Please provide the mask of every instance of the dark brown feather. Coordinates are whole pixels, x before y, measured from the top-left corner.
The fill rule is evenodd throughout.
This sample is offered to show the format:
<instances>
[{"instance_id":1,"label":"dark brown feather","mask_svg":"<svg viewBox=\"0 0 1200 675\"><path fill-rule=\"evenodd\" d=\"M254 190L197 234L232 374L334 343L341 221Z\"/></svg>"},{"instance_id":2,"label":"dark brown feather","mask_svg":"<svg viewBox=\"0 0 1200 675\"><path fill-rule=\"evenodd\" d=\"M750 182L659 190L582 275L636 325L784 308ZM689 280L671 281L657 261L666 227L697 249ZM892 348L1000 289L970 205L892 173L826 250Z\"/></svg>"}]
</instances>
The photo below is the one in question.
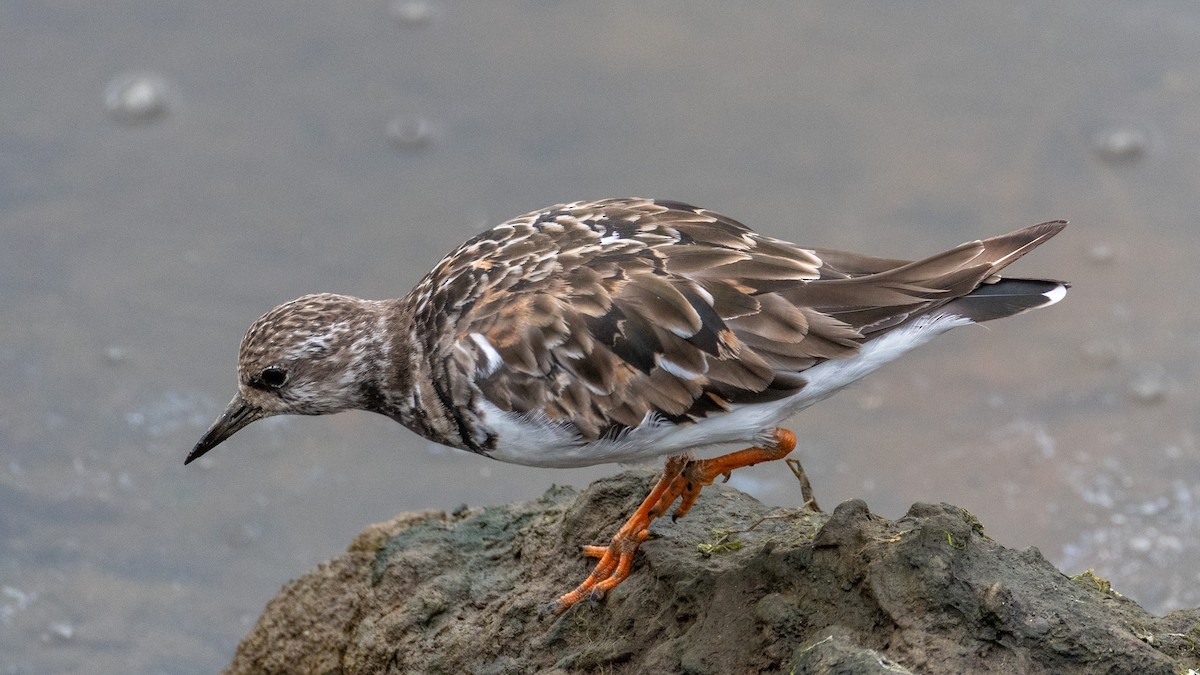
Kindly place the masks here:
<instances>
[{"instance_id":1,"label":"dark brown feather","mask_svg":"<svg viewBox=\"0 0 1200 675\"><path fill-rule=\"evenodd\" d=\"M560 205L519 217L473 239L445 258L406 300L423 353L434 362L456 348L475 359L469 391L449 387L456 406L471 409L472 397L481 396L504 411L537 414L572 424L584 439L594 439L637 425L649 414L680 422L727 410L731 404L772 400L795 393L804 386L803 371L824 360L854 356L862 342L970 292L1004 266L1062 228L1049 223L980 242L971 242L916 262L807 249L756 234L737 221L686 204L630 199ZM474 336L485 338L503 362L494 364Z\"/></svg>"}]
</instances>

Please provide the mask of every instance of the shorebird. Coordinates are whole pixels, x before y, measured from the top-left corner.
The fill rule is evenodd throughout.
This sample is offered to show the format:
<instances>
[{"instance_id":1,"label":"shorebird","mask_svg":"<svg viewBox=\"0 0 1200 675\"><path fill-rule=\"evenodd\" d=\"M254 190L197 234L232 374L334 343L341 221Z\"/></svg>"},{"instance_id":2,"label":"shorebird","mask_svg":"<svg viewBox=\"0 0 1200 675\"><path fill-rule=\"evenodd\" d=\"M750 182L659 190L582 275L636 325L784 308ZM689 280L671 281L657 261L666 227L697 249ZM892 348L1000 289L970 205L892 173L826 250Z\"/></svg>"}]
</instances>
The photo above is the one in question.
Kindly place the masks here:
<instances>
[{"instance_id":1,"label":"shorebird","mask_svg":"<svg viewBox=\"0 0 1200 675\"><path fill-rule=\"evenodd\" d=\"M795 245L757 233L731 218L682 203L649 199L607 199L556 205L509 220L467 241L444 258L403 298L376 301L326 293L303 296L273 309L254 322L240 344L237 394L185 459L190 463L257 419L283 414L320 415L358 408L389 416L427 439L505 462L542 467L572 467L666 457L664 472L652 491L606 546L585 546L582 553L599 559L590 577L550 605L558 614L585 598L597 599L629 576L635 550L649 535L649 524L679 500L673 516L685 516L704 486L740 467L783 458L795 448L795 434L781 426L788 418L951 328L1011 316L1062 300L1069 285L1053 280L1000 278L999 271L1062 230L1065 221L1048 222L957 247L914 262ZM713 450L744 448L711 457Z\"/></svg>"}]
</instances>

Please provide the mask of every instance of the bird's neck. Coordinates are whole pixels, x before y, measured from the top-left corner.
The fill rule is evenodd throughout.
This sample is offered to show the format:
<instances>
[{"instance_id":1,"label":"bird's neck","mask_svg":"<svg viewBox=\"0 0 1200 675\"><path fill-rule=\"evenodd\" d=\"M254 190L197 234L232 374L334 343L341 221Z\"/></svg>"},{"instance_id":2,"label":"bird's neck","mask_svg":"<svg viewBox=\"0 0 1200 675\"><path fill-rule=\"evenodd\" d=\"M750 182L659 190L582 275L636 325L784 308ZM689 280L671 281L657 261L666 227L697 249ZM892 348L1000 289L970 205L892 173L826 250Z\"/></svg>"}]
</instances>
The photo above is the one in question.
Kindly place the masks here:
<instances>
[{"instance_id":1,"label":"bird's neck","mask_svg":"<svg viewBox=\"0 0 1200 675\"><path fill-rule=\"evenodd\" d=\"M378 321L376 331L380 339L371 354L378 360L377 367L372 369L376 380L370 385L375 389L364 393L371 404L367 409L387 416L415 430L414 421L417 395L416 384L428 367L424 362L423 345L414 330L412 310L407 299L395 299L378 302Z\"/></svg>"},{"instance_id":2,"label":"bird's neck","mask_svg":"<svg viewBox=\"0 0 1200 675\"><path fill-rule=\"evenodd\" d=\"M458 401L453 400L444 357L448 347L437 342L453 336L453 329L446 324L448 318L445 314L419 311L419 295L411 295L405 299L386 302L387 346L379 351L384 354L384 366L375 370L379 378L374 392L370 392L375 406L368 409L392 418L423 437L448 446L478 450L463 423L464 410L457 407Z\"/></svg>"}]
</instances>

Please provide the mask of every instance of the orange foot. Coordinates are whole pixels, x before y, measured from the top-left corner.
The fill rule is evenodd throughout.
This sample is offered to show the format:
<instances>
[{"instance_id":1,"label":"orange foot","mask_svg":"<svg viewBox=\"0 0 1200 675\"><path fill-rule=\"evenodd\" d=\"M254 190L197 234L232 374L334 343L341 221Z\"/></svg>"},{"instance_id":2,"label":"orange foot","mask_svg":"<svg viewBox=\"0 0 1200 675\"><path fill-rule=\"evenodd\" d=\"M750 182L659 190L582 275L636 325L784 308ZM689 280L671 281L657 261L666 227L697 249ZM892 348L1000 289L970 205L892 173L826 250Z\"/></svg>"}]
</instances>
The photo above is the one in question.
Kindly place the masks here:
<instances>
[{"instance_id":1,"label":"orange foot","mask_svg":"<svg viewBox=\"0 0 1200 675\"><path fill-rule=\"evenodd\" d=\"M652 521L666 512L674 502L682 496L682 501L673 514L673 520L684 516L691 508L703 487L711 484L717 476L724 476L727 481L730 473L738 468L785 457L795 448L795 436L791 431L777 427L772 434L772 444L761 447L753 447L706 460L689 460L686 455L671 456L666 460L663 475L636 511L617 532L608 546L583 546L583 555L600 558L590 576L572 591L561 596L546 609L553 614L560 614L586 597L594 601L600 600L606 592L619 584L629 576L634 554L642 542L650 536L648 527Z\"/></svg>"}]
</instances>

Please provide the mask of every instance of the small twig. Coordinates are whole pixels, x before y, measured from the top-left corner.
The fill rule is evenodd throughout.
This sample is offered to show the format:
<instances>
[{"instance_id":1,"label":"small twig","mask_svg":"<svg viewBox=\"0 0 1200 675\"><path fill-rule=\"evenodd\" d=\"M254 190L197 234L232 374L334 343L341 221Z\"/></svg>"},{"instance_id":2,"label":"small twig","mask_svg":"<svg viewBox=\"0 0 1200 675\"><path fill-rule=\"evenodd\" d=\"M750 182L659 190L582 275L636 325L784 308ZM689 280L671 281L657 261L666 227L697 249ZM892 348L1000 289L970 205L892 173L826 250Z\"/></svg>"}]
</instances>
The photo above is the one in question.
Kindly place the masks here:
<instances>
[{"instance_id":1,"label":"small twig","mask_svg":"<svg viewBox=\"0 0 1200 675\"><path fill-rule=\"evenodd\" d=\"M801 508L805 508L818 513L822 512L814 497L810 482L799 460L790 458L784 461L799 481L802 495L804 501Z\"/></svg>"}]
</instances>

